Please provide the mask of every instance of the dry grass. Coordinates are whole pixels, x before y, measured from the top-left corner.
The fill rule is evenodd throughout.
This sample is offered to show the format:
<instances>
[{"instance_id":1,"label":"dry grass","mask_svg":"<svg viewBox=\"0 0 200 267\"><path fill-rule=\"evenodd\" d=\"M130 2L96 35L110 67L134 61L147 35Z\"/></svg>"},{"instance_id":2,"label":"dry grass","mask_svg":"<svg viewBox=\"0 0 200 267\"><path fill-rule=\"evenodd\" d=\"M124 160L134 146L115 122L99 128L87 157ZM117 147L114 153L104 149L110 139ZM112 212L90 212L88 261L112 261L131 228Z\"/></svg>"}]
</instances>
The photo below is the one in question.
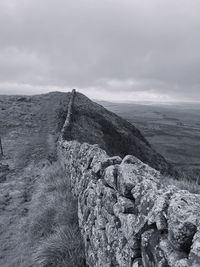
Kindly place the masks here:
<instances>
[{"instance_id":1,"label":"dry grass","mask_svg":"<svg viewBox=\"0 0 200 267\"><path fill-rule=\"evenodd\" d=\"M34 246L33 260L34 266L43 267L62 267L85 266L84 251L83 244L78 226L77 209L77 202L73 197L71 193L69 181L66 176L62 168L58 162L44 168L42 175L38 180L37 185L37 191L32 202L30 223L31 221L30 230L30 237Z\"/></svg>"},{"instance_id":2,"label":"dry grass","mask_svg":"<svg viewBox=\"0 0 200 267\"><path fill-rule=\"evenodd\" d=\"M80 247L80 235L78 227L65 226L61 228L56 226L55 232L45 239L45 242L42 242L36 250L34 257L34 261L37 262L38 266L48 267L53 266L62 267L67 266L65 267L78 266L84 266L82 247ZM81 255L81 260L80 258Z\"/></svg>"},{"instance_id":3,"label":"dry grass","mask_svg":"<svg viewBox=\"0 0 200 267\"><path fill-rule=\"evenodd\" d=\"M185 172L180 172L179 177L176 179L172 177L165 176L161 176L161 180L163 185L167 186L169 185L173 185L181 189L182 190L187 190L192 193L196 194L200 194L200 176L195 173L192 174L191 170L190 173L186 174Z\"/></svg>"}]
</instances>

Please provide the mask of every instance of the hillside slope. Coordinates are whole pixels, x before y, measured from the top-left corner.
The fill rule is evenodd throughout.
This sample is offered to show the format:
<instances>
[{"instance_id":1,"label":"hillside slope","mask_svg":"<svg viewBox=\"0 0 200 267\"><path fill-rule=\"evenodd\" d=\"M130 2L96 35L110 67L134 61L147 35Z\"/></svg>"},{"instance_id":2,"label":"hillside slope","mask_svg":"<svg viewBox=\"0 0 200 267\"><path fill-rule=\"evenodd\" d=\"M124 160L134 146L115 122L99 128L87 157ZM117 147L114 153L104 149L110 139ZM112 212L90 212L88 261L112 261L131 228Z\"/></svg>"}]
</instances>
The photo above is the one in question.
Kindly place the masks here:
<instances>
[{"instance_id":1,"label":"hillside slope","mask_svg":"<svg viewBox=\"0 0 200 267\"><path fill-rule=\"evenodd\" d=\"M36 180L40 178L43 167L46 163L54 157L55 148L57 137L64 121L63 111L67 108L70 94L56 93L50 93L50 94L34 96L0 96L0 134L2 141L4 152L4 157L0 161L0 256L0 266L8 267L21 266L27 267L31 265L31 253L27 234L29 230L28 220L31 202L35 193L34 189ZM8 166L2 174L1 172L1 165Z\"/></svg>"},{"instance_id":2,"label":"hillside slope","mask_svg":"<svg viewBox=\"0 0 200 267\"><path fill-rule=\"evenodd\" d=\"M72 122L70 130L66 132L65 138L68 140L76 140L82 143L85 142L92 144L97 144L109 154L110 156L119 155L123 157L128 154L135 156L152 167L163 172L161 173L174 174L171 165L159 154L155 151L137 128L132 124L106 109L100 105L92 101L85 96L79 93L77 93L74 101L73 110Z\"/></svg>"}]
</instances>

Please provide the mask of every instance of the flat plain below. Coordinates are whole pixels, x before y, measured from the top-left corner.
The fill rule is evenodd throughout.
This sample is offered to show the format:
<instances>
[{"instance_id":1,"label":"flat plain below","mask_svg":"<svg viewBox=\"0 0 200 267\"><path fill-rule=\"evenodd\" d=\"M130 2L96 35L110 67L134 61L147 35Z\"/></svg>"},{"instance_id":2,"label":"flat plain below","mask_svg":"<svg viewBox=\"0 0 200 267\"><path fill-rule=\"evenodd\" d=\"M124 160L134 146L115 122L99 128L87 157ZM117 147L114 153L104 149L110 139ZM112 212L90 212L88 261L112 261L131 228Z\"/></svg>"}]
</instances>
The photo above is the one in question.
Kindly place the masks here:
<instances>
[{"instance_id":1,"label":"flat plain below","mask_svg":"<svg viewBox=\"0 0 200 267\"><path fill-rule=\"evenodd\" d=\"M106 108L133 123L142 133L153 147L169 161L178 168L196 170L200 169L200 104L192 103L167 103L163 104L149 103L144 104L140 103L114 103L102 101L97 102Z\"/></svg>"}]
</instances>

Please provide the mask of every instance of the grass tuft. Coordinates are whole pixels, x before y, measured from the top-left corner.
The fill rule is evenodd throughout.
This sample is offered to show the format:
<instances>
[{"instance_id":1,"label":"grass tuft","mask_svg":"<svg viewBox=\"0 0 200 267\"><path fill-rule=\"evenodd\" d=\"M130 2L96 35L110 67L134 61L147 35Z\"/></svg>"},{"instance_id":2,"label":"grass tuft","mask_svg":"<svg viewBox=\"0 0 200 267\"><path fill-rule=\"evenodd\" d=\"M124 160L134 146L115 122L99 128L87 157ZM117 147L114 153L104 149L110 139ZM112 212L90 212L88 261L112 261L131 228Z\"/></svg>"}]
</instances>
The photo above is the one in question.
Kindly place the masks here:
<instances>
[{"instance_id":1,"label":"grass tuft","mask_svg":"<svg viewBox=\"0 0 200 267\"><path fill-rule=\"evenodd\" d=\"M84 254L81 246L80 245L80 235L78 226L76 230L74 227L65 227L61 228L57 227L54 233L49 236L46 240L39 245L35 252L34 258L38 265L42 267L52 267L56 266L59 267L84 266Z\"/></svg>"},{"instance_id":2,"label":"grass tuft","mask_svg":"<svg viewBox=\"0 0 200 267\"><path fill-rule=\"evenodd\" d=\"M180 177L176 179L172 177L165 176L161 176L161 181L164 186L173 185L182 190L186 190L190 192L190 193L199 194L200 194L200 189L199 176L197 177L196 175L191 178L191 174L187 178L187 176L184 172L183 175L179 176Z\"/></svg>"},{"instance_id":3,"label":"grass tuft","mask_svg":"<svg viewBox=\"0 0 200 267\"><path fill-rule=\"evenodd\" d=\"M51 165L46 166L43 170L40 179L38 177L36 194L34 194L34 199L32 199L32 203L30 219L30 236L33 246L33 260L34 266L43 267L62 267L85 266L84 250L83 243L78 225L77 201L74 199L72 194L69 180L61 166L58 162L55 162Z\"/></svg>"}]
</instances>

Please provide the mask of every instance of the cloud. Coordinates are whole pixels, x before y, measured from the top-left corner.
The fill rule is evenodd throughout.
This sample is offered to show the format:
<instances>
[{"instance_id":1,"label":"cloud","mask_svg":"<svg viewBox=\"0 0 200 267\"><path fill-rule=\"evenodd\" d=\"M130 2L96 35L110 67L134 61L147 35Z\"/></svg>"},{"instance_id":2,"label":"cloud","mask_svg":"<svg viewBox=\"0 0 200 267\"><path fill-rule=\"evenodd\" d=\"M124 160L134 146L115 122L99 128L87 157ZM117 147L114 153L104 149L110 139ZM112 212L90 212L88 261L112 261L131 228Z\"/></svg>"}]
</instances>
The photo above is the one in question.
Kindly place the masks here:
<instances>
[{"instance_id":1,"label":"cloud","mask_svg":"<svg viewBox=\"0 0 200 267\"><path fill-rule=\"evenodd\" d=\"M151 95L156 99L163 99L200 100L200 55L199 51L200 43L199 31L200 27L200 19L199 15L200 5L199 0L170 0L166 1L154 0L103 0L99 1L89 0L42 0L0 0L0 32L1 36L0 49L0 93L5 91L2 86L6 83L14 87L7 92L21 92L24 87L24 93L32 93L34 88L41 88L41 93L47 90L44 88L61 88L78 88L90 96L103 98L108 97L115 99L119 98L130 99L140 95L146 99ZM15 84L19 84L20 88L18 90Z\"/></svg>"}]
</instances>

